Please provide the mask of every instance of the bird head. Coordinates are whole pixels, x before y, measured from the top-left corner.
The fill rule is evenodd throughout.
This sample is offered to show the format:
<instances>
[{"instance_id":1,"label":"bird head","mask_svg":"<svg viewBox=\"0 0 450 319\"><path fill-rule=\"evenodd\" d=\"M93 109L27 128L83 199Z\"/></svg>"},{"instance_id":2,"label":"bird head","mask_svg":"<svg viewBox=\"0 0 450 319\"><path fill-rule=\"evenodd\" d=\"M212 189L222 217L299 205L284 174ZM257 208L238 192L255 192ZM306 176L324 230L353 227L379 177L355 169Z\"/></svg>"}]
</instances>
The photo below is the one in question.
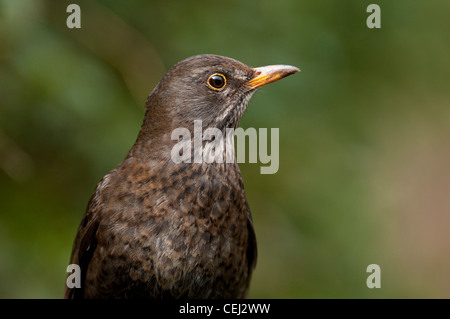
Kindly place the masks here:
<instances>
[{"instance_id":1,"label":"bird head","mask_svg":"<svg viewBox=\"0 0 450 319\"><path fill-rule=\"evenodd\" d=\"M223 132L228 128L236 128L245 110L252 95L256 89L266 84L273 82L300 71L297 67L286 65L273 65L253 68L231 58L216 55L207 54L190 57L174 65L163 77L148 97L146 103L146 112L142 126L136 141L128 156L138 156L138 154L160 158L167 158L170 153L170 146L175 143L171 138L171 134L175 129L184 128L188 129L192 135L194 128L194 121L201 120L203 128L216 128Z\"/></svg>"},{"instance_id":2,"label":"bird head","mask_svg":"<svg viewBox=\"0 0 450 319\"><path fill-rule=\"evenodd\" d=\"M299 71L296 67L285 65L275 65L253 68L231 58L215 55L206 54L190 57L174 65L166 74L152 92L147 101L147 117L154 117L159 124L165 124L172 129L176 127L192 127L194 120L202 120L204 127L214 127L221 129L228 127L236 128L248 104L250 98L257 88L285 77ZM161 123L163 113L166 120ZM152 121L155 126L159 125Z\"/></svg>"}]
</instances>

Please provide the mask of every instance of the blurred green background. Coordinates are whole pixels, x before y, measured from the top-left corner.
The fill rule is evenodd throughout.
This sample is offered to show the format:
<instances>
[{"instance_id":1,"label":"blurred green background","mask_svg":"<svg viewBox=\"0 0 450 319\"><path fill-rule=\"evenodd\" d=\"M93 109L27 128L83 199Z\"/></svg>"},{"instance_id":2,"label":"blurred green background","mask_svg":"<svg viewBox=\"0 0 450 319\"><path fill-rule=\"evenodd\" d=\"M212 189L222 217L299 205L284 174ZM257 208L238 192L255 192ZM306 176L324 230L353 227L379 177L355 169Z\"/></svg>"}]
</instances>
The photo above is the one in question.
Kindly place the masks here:
<instances>
[{"instance_id":1,"label":"blurred green background","mask_svg":"<svg viewBox=\"0 0 450 319\"><path fill-rule=\"evenodd\" d=\"M450 19L450 2L446 1L258 1L74 1L0 0L0 298L61 298L74 237L90 196L97 182L123 159L136 137L142 121L146 97L169 67L188 56L203 53L213 53L232 57L252 66L290 64L300 67L303 72L263 88L254 96L241 123L242 128L280 128L280 168L276 175L260 175L260 164L240 164L258 239L259 256L250 291L251 298L450 298ZM81 6L81 29L66 28L67 6L72 2ZM366 27L367 7L372 2L381 6L381 30ZM368 289L366 267L374 263L381 266L381 289Z\"/></svg>"}]
</instances>

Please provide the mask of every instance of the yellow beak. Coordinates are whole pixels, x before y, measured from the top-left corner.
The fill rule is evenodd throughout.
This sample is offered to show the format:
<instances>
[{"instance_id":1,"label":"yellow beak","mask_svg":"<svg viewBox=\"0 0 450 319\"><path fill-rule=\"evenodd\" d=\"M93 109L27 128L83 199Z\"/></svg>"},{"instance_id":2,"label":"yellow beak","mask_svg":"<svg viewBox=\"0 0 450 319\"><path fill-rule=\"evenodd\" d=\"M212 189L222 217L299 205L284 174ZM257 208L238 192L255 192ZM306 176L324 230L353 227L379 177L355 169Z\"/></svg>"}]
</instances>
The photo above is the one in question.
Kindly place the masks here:
<instances>
[{"instance_id":1,"label":"yellow beak","mask_svg":"<svg viewBox=\"0 0 450 319\"><path fill-rule=\"evenodd\" d=\"M255 72L255 77L245 83L248 91L250 91L269 83L274 82L297 72L300 72L300 69L296 67L288 65L269 65L271 66L266 66L254 68Z\"/></svg>"}]
</instances>

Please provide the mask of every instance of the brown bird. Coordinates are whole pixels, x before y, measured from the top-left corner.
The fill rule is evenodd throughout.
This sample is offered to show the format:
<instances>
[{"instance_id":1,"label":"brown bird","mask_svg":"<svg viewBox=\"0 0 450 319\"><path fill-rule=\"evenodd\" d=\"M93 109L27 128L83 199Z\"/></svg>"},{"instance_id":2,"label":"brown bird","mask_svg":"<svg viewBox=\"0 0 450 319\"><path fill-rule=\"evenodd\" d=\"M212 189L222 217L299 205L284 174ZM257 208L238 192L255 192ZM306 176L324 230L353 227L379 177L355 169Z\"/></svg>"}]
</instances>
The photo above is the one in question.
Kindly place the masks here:
<instances>
[{"instance_id":1,"label":"brown bird","mask_svg":"<svg viewBox=\"0 0 450 319\"><path fill-rule=\"evenodd\" d=\"M225 133L226 128L236 128L252 94L259 87L299 71L295 66L279 65L253 68L233 59L215 55L198 55L183 60L170 69L147 98L145 117L136 141L123 161L100 181L91 198L75 239L70 263L79 265L81 272L81 288L65 288L65 298L243 298L247 296L251 275L256 263L256 240L250 211L245 195L241 173L234 157L232 161L198 162L185 153L181 163L174 161L172 150L179 141L179 135L172 139L175 128L185 128L194 136L194 120L201 120L203 128L214 127ZM203 146L209 141L202 141Z\"/></svg>"}]
</instances>

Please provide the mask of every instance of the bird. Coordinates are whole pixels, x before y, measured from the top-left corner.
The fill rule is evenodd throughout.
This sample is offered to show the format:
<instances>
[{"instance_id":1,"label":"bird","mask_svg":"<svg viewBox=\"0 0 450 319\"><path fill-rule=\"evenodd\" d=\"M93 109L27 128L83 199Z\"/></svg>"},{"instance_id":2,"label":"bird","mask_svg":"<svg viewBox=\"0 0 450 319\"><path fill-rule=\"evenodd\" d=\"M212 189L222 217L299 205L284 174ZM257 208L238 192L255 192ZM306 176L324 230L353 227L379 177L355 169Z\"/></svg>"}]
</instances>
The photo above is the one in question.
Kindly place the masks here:
<instances>
[{"instance_id":1,"label":"bird","mask_svg":"<svg viewBox=\"0 0 450 319\"><path fill-rule=\"evenodd\" d=\"M245 194L242 176L235 158L231 161L213 162L173 161L173 149L179 139L173 139L173 130L183 128L194 134L193 121L201 119L203 127L214 127L223 132L228 128L237 128L251 96L260 87L300 71L297 67L286 65L272 65L253 68L232 58L211 54L201 54L186 58L169 69L147 98L144 119L136 140L122 162L103 177L94 190L80 224L74 241L70 263L80 266L80 287L65 287L64 298L69 299L197 299L246 298L257 257L257 243L250 209Z\"/></svg>"}]
</instances>

